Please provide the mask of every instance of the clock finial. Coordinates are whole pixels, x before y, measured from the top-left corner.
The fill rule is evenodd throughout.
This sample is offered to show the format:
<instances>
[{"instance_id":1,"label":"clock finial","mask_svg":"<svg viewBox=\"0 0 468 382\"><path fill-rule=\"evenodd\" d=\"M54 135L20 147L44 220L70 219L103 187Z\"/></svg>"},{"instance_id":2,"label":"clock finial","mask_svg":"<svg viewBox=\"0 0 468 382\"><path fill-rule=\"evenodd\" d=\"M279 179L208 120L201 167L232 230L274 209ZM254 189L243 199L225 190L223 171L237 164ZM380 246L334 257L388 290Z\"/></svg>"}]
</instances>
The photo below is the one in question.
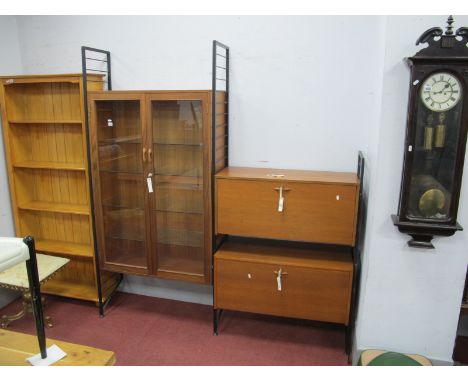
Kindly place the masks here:
<instances>
[{"instance_id":1,"label":"clock finial","mask_svg":"<svg viewBox=\"0 0 468 382\"><path fill-rule=\"evenodd\" d=\"M445 34L449 36L453 35L453 28L452 24L454 23L454 19L452 15L450 15L447 20L447 25Z\"/></svg>"}]
</instances>

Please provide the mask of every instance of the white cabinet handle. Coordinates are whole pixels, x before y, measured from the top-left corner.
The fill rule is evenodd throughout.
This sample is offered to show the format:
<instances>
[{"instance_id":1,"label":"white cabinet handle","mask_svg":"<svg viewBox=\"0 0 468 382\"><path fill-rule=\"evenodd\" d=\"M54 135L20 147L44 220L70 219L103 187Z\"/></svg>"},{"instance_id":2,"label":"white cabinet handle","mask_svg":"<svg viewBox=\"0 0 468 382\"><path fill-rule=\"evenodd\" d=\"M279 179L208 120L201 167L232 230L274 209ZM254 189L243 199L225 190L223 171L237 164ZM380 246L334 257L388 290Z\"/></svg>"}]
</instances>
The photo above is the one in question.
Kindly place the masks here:
<instances>
[{"instance_id":1,"label":"white cabinet handle","mask_svg":"<svg viewBox=\"0 0 468 382\"><path fill-rule=\"evenodd\" d=\"M284 197L283 192L290 191L290 189L288 188L283 188L283 186L275 188L275 190L279 191L279 197L278 208L278 212L283 212L284 208Z\"/></svg>"},{"instance_id":2,"label":"white cabinet handle","mask_svg":"<svg viewBox=\"0 0 468 382\"><path fill-rule=\"evenodd\" d=\"M153 174L151 173L149 173L147 179L148 192L151 193L153 193L153 187L152 178Z\"/></svg>"},{"instance_id":3,"label":"white cabinet handle","mask_svg":"<svg viewBox=\"0 0 468 382\"><path fill-rule=\"evenodd\" d=\"M274 271L274 273L278 276L276 277L277 285L277 289L278 291L282 291L282 276L288 274L287 272L283 272L282 268L281 267L278 271Z\"/></svg>"}]
</instances>

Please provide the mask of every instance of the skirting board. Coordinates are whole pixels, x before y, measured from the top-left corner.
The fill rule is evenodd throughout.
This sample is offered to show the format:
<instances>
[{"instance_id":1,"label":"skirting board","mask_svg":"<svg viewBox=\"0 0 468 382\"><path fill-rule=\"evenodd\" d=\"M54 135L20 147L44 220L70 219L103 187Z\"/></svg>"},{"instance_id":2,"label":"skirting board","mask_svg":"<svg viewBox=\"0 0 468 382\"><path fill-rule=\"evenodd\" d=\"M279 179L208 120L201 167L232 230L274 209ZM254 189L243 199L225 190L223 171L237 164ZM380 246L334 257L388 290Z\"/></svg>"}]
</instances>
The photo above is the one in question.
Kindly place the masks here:
<instances>
[{"instance_id":1,"label":"skirting board","mask_svg":"<svg viewBox=\"0 0 468 382\"><path fill-rule=\"evenodd\" d=\"M125 275L118 289L119 291L154 297L177 300L187 302L209 305L213 305L213 289L211 285L203 285L177 281L157 279L155 278L130 275Z\"/></svg>"}]
</instances>

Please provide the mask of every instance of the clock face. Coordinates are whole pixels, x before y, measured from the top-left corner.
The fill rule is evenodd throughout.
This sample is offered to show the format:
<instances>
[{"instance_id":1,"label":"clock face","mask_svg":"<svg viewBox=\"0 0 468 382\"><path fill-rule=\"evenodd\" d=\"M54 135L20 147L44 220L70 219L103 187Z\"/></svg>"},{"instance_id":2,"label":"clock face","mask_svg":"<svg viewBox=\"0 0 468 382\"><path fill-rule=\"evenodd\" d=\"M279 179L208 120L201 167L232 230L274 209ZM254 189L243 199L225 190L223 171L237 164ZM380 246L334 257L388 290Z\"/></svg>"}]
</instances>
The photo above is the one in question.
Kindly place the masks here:
<instances>
[{"instance_id":1,"label":"clock face","mask_svg":"<svg viewBox=\"0 0 468 382\"><path fill-rule=\"evenodd\" d=\"M440 112L449 110L457 104L461 96L461 87L457 78L451 74L444 72L441 72L430 75L423 83L420 92L421 101L426 107L432 111Z\"/></svg>"}]
</instances>

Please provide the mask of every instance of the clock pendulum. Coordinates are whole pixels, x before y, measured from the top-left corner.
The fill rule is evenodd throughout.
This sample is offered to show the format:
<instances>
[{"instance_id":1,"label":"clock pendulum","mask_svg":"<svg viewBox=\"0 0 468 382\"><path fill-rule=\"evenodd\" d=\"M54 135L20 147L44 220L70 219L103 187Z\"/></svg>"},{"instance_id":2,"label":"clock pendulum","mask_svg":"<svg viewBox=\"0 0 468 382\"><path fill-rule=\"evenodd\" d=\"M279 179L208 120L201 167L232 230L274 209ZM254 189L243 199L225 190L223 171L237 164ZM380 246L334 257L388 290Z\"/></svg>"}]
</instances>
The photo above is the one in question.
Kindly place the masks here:
<instances>
[{"instance_id":1,"label":"clock pendulum","mask_svg":"<svg viewBox=\"0 0 468 382\"><path fill-rule=\"evenodd\" d=\"M433 115L432 113L428 115L427 120L427 125L425 126L424 133L424 142L423 146L425 150L432 150L433 146L434 127L432 126L433 122Z\"/></svg>"},{"instance_id":2,"label":"clock pendulum","mask_svg":"<svg viewBox=\"0 0 468 382\"><path fill-rule=\"evenodd\" d=\"M444 112L440 112L438 117L439 119L439 123L436 128L435 134L434 147L439 148L445 147L444 146L446 129L446 125L444 123L446 117Z\"/></svg>"}]
</instances>

